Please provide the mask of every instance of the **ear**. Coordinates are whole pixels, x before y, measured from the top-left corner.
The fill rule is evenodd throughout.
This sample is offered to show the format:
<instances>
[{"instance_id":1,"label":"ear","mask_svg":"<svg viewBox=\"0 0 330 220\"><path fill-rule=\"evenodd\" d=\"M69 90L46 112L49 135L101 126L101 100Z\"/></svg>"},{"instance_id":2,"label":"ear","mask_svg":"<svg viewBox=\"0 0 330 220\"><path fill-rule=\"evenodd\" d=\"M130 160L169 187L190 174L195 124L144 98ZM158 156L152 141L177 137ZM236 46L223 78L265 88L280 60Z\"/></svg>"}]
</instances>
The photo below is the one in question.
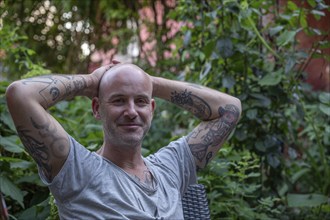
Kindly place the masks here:
<instances>
[{"instance_id":1,"label":"ear","mask_svg":"<svg viewBox=\"0 0 330 220\"><path fill-rule=\"evenodd\" d=\"M99 100L99 98L98 97L94 97L92 100L92 104L93 116L98 120L102 119L101 118L101 116L99 110L100 105Z\"/></svg>"},{"instance_id":2,"label":"ear","mask_svg":"<svg viewBox=\"0 0 330 220\"><path fill-rule=\"evenodd\" d=\"M153 116L154 114L154 112L156 108L156 103L154 99L151 99L152 113Z\"/></svg>"}]
</instances>

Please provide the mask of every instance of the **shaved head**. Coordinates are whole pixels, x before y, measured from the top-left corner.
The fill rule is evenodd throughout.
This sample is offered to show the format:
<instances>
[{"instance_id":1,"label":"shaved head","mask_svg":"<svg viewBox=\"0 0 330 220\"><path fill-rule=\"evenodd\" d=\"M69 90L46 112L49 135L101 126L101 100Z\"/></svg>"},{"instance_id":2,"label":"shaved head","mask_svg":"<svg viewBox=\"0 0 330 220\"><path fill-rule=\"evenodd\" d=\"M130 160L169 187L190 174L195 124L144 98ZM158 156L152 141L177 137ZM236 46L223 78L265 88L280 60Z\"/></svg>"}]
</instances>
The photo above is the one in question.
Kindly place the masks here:
<instances>
[{"instance_id":1,"label":"shaved head","mask_svg":"<svg viewBox=\"0 0 330 220\"><path fill-rule=\"evenodd\" d=\"M147 92L149 93L150 91L150 98L152 95L152 82L150 78L141 68L136 65L132 64L118 64L106 71L104 74L100 82L99 91L99 97L101 98L106 90L107 87L110 87L116 84L131 85L133 85L137 83L143 83Z\"/></svg>"}]
</instances>

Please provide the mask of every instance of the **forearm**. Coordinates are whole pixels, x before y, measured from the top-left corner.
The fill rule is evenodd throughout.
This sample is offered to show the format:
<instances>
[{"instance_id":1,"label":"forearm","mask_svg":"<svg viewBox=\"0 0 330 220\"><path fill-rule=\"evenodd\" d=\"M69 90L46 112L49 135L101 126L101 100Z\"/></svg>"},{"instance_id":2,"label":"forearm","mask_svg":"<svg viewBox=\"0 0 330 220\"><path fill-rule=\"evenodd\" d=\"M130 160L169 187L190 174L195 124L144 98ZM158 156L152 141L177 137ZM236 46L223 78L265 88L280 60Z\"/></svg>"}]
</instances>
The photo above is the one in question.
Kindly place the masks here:
<instances>
[{"instance_id":1,"label":"forearm","mask_svg":"<svg viewBox=\"0 0 330 220\"><path fill-rule=\"evenodd\" d=\"M45 109L49 108L58 102L65 99L69 99L78 96L85 96L92 97L97 91L97 82L89 75L46 75L48 76L43 76L20 80L15 82L11 84L7 90L7 95L10 95L12 99L16 99L23 98L25 102L29 101L38 103Z\"/></svg>"},{"instance_id":2,"label":"forearm","mask_svg":"<svg viewBox=\"0 0 330 220\"><path fill-rule=\"evenodd\" d=\"M158 77L152 77L153 83L153 95L171 102L177 105L190 112L200 119L206 121L212 120L220 117L221 115L219 111L221 107L223 108L228 105L234 105L240 111L241 107L240 100L234 97L229 95L209 88L194 84L172 80L170 80Z\"/></svg>"}]
</instances>

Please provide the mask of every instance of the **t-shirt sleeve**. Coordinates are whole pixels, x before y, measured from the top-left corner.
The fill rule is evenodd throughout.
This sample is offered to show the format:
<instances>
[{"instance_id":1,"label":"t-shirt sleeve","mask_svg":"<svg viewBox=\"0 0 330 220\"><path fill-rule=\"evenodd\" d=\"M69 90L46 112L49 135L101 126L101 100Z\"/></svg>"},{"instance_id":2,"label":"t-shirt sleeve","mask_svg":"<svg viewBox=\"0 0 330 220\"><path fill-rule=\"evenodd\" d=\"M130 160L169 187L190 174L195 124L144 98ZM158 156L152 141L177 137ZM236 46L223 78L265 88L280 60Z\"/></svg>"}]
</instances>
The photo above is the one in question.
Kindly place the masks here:
<instances>
[{"instance_id":1,"label":"t-shirt sleeve","mask_svg":"<svg viewBox=\"0 0 330 220\"><path fill-rule=\"evenodd\" d=\"M194 159L187 142L185 137L182 137L177 140L172 142L167 146L162 148L154 154L149 156L150 160L162 165L166 167L170 170L171 174L170 174L179 185L181 194L184 194L188 186L197 182L196 171L196 167Z\"/></svg>"},{"instance_id":2,"label":"t-shirt sleeve","mask_svg":"<svg viewBox=\"0 0 330 220\"><path fill-rule=\"evenodd\" d=\"M70 151L68 157L59 173L55 176L52 182L48 182L40 168L39 169L39 174L43 182L47 185L54 196L58 201L63 202L67 201L74 196L79 194L93 177L87 175L92 175L97 169L100 164L100 157L98 157L76 141L76 140L69 135L70 145ZM92 170L92 172L88 172L88 170Z\"/></svg>"}]
</instances>

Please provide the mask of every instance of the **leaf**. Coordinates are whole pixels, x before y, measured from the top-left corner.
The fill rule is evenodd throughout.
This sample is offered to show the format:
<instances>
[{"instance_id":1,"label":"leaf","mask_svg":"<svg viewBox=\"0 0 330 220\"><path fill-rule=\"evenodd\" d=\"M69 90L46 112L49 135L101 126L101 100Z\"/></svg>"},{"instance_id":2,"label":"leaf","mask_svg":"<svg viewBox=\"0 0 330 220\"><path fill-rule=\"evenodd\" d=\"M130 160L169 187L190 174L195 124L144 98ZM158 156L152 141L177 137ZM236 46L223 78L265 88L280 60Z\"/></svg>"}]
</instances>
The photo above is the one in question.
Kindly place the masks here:
<instances>
[{"instance_id":1,"label":"leaf","mask_svg":"<svg viewBox=\"0 0 330 220\"><path fill-rule=\"evenodd\" d=\"M9 113L7 112L2 112L0 118L1 121L6 125L13 131L15 132L16 131L15 126Z\"/></svg>"},{"instance_id":2,"label":"leaf","mask_svg":"<svg viewBox=\"0 0 330 220\"><path fill-rule=\"evenodd\" d=\"M325 16L325 13L322 11L317 10L313 10L312 9L311 14L318 16Z\"/></svg>"},{"instance_id":3,"label":"leaf","mask_svg":"<svg viewBox=\"0 0 330 220\"><path fill-rule=\"evenodd\" d=\"M307 28L308 27L308 23L306 17L306 15L302 9L300 12L300 14L299 19L301 27L303 28Z\"/></svg>"},{"instance_id":4,"label":"leaf","mask_svg":"<svg viewBox=\"0 0 330 220\"><path fill-rule=\"evenodd\" d=\"M205 55L205 58L208 59L211 55L215 47L216 43L217 42L213 40L211 41L210 41L204 46L203 51Z\"/></svg>"},{"instance_id":5,"label":"leaf","mask_svg":"<svg viewBox=\"0 0 330 220\"><path fill-rule=\"evenodd\" d=\"M274 168L277 168L280 164L280 160L278 159L278 155L272 153L267 155L267 160L268 164Z\"/></svg>"},{"instance_id":6,"label":"leaf","mask_svg":"<svg viewBox=\"0 0 330 220\"><path fill-rule=\"evenodd\" d=\"M14 153L20 153L24 152L24 150L18 143L17 145L17 140L18 140L17 136L13 136L3 137L0 136L1 138L0 142L0 146L1 146L7 151Z\"/></svg>"},{"instance_id":7,"label":"leaf","mask_svg":"<svg viewBox=\"0 0 330 220\"><path fill-rule=\"evenodd\" d=\"M224 88L226 88L230 89L234 86L236 82L234 78L230 76L225 76L224 78L223 76L222 84Z\"/></svg>"},{"instance_id":8,"label":"leaf","mask_svg":"<svg viewBox=\"0 0 330 220\"><path fill-rule=\"evenodd\" d=\"M257 99L257 103L254 104L257 106L267 107L271 104L271 100L267 97L261 94L253 93L249 95L251 96L256 99Z\"/></svg>"},{"instance_id":9,"label":"leaf","mask_svg":"<svg viewBox=\"0 0 330 220\"><path fill-rule=\"evenodd\" d=\"M328 105L323 104L319 104L319 108L321 111L322 112L327 115L330 116L330 106Z\"/></svg>"},{"instance_id":10,"label":"leaf","mask_svg":"<svg viewBox=\"0 0 330 220\"><path fill-rule=\"evenodd\" d=\"M292 1L288 1L287 5L288 9L290 9L292 11L298 10L298 9L297 5L293 2Z\"/></svg>"},{"instance_id":11,"label":"leaf","mask_svg":"<svg viewBox=\"0 0 330 220\"><path fill-rule=\"evenodd\" d=\"M284 29L284 27L280 25L269 29L269 32L270 36L274 36L275 35Z\"/></svg>"},{"instance_id":12,"label":"leaf","mask_svg":"<svg viewBox=\"0 0 330 220\"><path fill-rule=\"evenodd\" d=\"M18 202L21 206L22 207L24 208L23 199L23 192L6 177L1 175L0 176L0 191L4 193L6 195L10 197L14 200Z\"/></svg>"},{"instance_id":13,"label":"leaf","mask_svg":"<svg viewBox=\"0 0 330 220\"><path fill-rule=\"evenodd\" d=\"M210 71L212 67L211 63L207 62L206 64L205 62L205 65L201 71L200 76L200 80L201 80L205 77L207 76Z\"/></svg>"},{"instance_id":14,"label":"leaf","mask_svg":"<svg viewBox=\"0 0 330 220\"><path fill-rule=\"evenodd\" d=\"M33 163L29 161L21 160L23 161L16 162L12 162L10 163L10 167L11 169L18 168L23 169L27 169L33 165Z\"/></svg>"},{"instance_id":15,"label":"leaf","mask_svg":"<svg viewBox=\"0 0 330 220\"><path fill-rule=\"evenodd\" d=\"M315 0L307 0L308 3L313 9L316 5Z\"/></svg>"},{"instance_id":16,"label":"leaf","mask_svg":"<svg viewBox=\"0 0 330 220\"><path fill-rule=\"evenodd\" d=\"M257 115L257 109L249 109L246 114L246 116L250 119L255 119Z\"/></svg>"},{"instance_id":17,"label":"leaf","mask_svg":"<svg viewBox=\"0 0 330 220\"><path fill-rule=\"evenodd\" d=\"M306 168L302 169L298 171L292 175L291 180L292 183L296 183L297 180L305 174L309 172L310 170L310 168Z\"/></svg>"},{"instance_id":18,"label":"leaf","mask_svg":"<svg viewBox=\"0 0 330 220\"><path fill-rule=\"evenodd\" d=\"M186 47L187 47L190 42L191 38L191 32L189 29L185 34L183 43L185 48Z\"/></svg>"},{"instance_id":19,"label":"leaf","mask_svg":"<svg viewBox=\"0 0 330 220\"><path fill-rule=\"evenodd\" d=\"M296 31L284 31L276 40L277 45L280 46L284 46L294 41L296 35Z\"/></svg>"},{"instance_id":20,"label":"leaf","mask_svg":"<svg viewBox=\"0 0 330 220\"><path fill-rule=\"evenodd\" d=\"M262 86L273 86L279 84L281 82L282 76L281 71L275 71L277 72L273 72L269 73L266 75L260 80L259 80L258 84Z\"/></svg>"},{"instance_id":21,"label":"leaf","mask_svg":"<svg viewBox=\"0 0 330 220\"><path fill-rule=\"evenodd\" d=\"M319 95L319 99L321 103L328 105L330 105L330 93L322 92L324 93L320 93Z\"/></svg>"},{"instance_id":22,"label":"leaf","mask_svg":"<svg viewBox=\"0 0 330 220\"><path fill-rule=\"evenodd\" d=\"M285 72L286 73L288 73L292 70L296 63L296 59L292 58L293 57L289 57L286 59Z\"/></svg>"},{"instance_id":23,"label":"leaf","mask_svg":"<svg viewBox=\"0 0 330 220\"><path fill-rule=\"evenodd\" d=\"M220 39L217 41L216 48L219 55L224 58L228 58L234 54L232 41L228 38L223 38L225 39Z\"/></svg>"},{"instance_id":24,"label":"leaf","mask_svg":"<svg viewBox=\"0 0 330 220\"><path fill-rule=\"evenodd\" d=\"M320 194L288 194L287 196L288 206L291 207L313 207L318 206L322 204L327 202L328 199L327 196Z\"/></svg>"}]
</instances>

